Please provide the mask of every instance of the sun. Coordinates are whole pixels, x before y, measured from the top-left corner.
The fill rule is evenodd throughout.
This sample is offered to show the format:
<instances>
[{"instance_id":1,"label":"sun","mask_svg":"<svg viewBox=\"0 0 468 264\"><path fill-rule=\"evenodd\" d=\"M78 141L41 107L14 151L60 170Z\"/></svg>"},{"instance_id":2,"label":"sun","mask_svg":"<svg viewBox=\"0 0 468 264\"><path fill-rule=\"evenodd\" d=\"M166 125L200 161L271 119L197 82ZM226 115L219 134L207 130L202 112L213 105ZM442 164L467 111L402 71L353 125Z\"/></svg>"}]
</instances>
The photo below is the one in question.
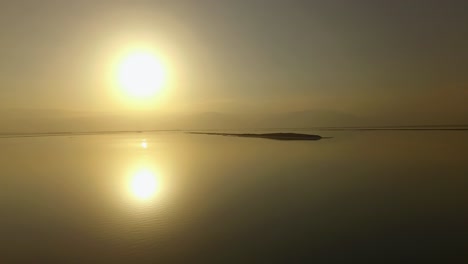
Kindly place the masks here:
<instances>
[{"instance_id":1,"label":"sun","mask_svg":"<svg viewBox=\"0 0 468 264\"><path fill-rule=\"evenodd\" d=\"M163 66L156 56L151 51L134 51L123 57L118 65L117 72L117 80L120 87L129 96L137 98L145 98L154 96L163 86L165 79L165 71Z\"/></svg>"}]
</instances>

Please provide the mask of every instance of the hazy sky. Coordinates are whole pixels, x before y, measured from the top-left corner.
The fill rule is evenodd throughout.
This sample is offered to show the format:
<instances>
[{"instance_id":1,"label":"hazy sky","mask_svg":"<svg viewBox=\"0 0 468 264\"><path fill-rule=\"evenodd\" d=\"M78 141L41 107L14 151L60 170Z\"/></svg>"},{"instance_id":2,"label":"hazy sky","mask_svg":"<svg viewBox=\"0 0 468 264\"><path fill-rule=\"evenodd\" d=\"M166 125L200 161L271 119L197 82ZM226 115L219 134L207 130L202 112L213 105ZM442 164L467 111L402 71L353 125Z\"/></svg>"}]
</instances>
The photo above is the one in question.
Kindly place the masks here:
<instances>
[{"instance_id":1,"label":"hazy sky","mask_svg":"<svg viewBox=\"0 0 468 264\"><path fill-rule=\"evenodd\" d=\"M33 108L119 111L129 106L118 97L118 89L109 83L109 70L119 51L131 45L142 44L153 47L167 63L170 78L164 92L153 104L154 111L274 111L292 111L322 109L361 114L368 113L387 115L409 113L423 117L466 116L468 97L468 2L464 0L457 1L407 0L311 0L307 1L291 0L223 0L121 1L13 0L0 2L0 108Z\"/></svg>"}]
</instances>

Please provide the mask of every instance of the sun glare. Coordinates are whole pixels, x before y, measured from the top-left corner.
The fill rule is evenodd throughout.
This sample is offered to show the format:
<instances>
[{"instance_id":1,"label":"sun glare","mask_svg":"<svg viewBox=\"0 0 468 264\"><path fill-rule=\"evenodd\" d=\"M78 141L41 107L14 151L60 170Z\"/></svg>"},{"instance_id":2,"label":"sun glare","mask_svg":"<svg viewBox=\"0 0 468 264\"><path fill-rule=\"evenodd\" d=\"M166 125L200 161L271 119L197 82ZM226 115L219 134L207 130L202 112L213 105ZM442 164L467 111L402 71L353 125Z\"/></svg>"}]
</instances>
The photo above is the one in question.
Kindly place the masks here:
<instances>
[{"instance_id":1,"label":"sun glare","mask_svg":"<svg viewBox=\"0 0 468 264\"><path fill-rule=\"evenodd\" d=\"M145 98L154 96L163 86L165 79L165 70L161 63L156 56L149 51L137 51L128 54L121 60L118 66L117 74L118 84L128 96L139 98Z\"/></svg>"}]
</instances>

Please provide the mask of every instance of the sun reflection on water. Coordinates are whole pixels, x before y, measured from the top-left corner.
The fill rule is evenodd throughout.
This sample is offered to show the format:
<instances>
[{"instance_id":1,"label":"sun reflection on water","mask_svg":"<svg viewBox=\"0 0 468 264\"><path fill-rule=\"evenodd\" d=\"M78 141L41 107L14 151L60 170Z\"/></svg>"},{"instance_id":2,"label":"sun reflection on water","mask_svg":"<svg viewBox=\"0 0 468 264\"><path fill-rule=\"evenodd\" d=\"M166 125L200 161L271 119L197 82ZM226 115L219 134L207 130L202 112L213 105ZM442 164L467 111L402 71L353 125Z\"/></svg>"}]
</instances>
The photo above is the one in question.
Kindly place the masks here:
<instances>
[{"instance_id":1,"label":"sun reflection on water","mask_svg":"<svg viewBox=\"0 0 468 264\"><path fill-rule=\"evenodd\" d=\"M156 165L158 162L154 160L154 153L147 152L149 146L147 138L140 138L135 147L140 148L140 151L134 153L133 157L134 159L131 163L132 165L126 169L124 187L129 197L139 202L146 201L151 201L157 195L158 197L161 190L161 179L160 168Z\"/></svg>"},{"instance_id":2,"label":"sun reflection on water","mask_svg":"<svg viewBox=\"0 0 468 264\"><path fill-rule=\"evenodd\" d=\"M148 169L144 168L135 172L132 176L129 186L131 194L135 197L140 200L148 200L154 197L159 190L158 181L155 173Z\"/></svg>"}]
</instances>

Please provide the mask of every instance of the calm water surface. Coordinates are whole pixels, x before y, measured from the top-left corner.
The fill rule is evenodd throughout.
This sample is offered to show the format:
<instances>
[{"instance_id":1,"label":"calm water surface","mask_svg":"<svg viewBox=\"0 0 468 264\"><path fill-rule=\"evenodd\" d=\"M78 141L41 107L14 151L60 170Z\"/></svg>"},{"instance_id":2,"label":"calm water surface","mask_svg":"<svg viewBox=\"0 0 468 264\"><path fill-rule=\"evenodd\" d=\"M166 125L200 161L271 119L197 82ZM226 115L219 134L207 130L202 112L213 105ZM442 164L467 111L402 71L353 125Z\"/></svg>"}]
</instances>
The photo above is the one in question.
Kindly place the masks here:
<instances>
[{"instance_id":1,"label":"calm water surface","mask_svg":"<svg viewBox=\"0 0 468 264\"><path fill-rule=\"evenodd\" d=\"M464 131L440 132L419 131L329 132L321 131L321 135L334 137L319 141L286 142L262 139L168 133L150 133L64 137L0 138L0 263L273 263L304 263L311 260L317 263L357 263L362 260L387 261L398 263L420 260L436 260L442 263L459 263L460 258L468 261L468 133Z\"/></svg>"}]
</instances>

